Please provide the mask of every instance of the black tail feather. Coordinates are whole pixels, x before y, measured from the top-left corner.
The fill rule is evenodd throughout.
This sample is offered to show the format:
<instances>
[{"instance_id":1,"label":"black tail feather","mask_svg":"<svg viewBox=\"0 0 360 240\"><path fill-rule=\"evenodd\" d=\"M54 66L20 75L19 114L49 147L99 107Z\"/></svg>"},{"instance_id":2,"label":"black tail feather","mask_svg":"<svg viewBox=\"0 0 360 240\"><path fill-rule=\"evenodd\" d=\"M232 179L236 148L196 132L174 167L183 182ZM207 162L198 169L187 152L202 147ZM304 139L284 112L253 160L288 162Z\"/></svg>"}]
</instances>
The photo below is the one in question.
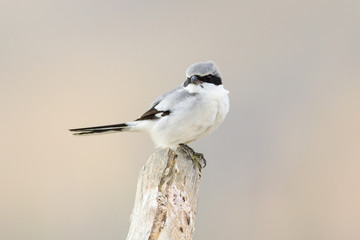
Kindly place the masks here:
<instances>
[{"instance_id":1,"label":"black tail feather","mask_svg":"<svg viewBox=\"0 0 360 240\"><path fill-rule=\"evenodd\" d=\"M73 132L74 135L80 135L93 134L97 134L109 132L113 131L120 132L124 130L124 128L128 126L126 123L123 123L119 124L110 125L91 127L83 128L69 129L69 131Z\"/></svg>"}]
</instances>

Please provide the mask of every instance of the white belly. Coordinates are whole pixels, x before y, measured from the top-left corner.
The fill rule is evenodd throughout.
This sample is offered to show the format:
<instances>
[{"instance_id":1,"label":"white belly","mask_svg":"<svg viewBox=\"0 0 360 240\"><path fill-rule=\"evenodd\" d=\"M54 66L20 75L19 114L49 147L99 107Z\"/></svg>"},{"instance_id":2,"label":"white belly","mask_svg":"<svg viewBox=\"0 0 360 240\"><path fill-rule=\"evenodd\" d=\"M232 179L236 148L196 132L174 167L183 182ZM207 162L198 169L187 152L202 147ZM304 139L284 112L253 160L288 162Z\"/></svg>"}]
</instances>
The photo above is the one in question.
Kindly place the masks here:
<instances>
[{"instance_id":1,"label":"white belly","mask_svg":"<svg viewBox=\"0 0 360 240\"><path fill-rule=\"evenodd\" d=\"M172 111L168 118L163 118L155 124L151 131L149 132L154 142L157 147L170 147L175 148L181 143L186 144L209 134L217 128L224 120L229 108L228 92L222 88L222 91L207 91L206 94L201 94L197 100L193 102L184 102L179 104L176 110Z\"/></svg>"}]
</instances>

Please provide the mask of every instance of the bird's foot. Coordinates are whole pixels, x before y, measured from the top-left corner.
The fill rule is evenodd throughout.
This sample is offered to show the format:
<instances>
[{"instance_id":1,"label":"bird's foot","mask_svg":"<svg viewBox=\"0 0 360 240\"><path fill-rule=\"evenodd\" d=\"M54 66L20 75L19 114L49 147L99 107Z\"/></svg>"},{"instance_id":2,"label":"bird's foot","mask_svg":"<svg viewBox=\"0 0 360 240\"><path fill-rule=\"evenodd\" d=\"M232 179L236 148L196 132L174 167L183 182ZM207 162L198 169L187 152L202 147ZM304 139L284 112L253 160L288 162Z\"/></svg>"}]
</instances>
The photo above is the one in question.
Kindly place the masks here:
<instances>
[{"instance_id":1,"label":"bird's foot","mask_svg":"<svg viewBox=\"0 0 360 240\"><path fill-rule=\"evenodd\" d=\"M200 168L200 169L205 167L207 164L206 159L205 159L203 154L195 152L192 148L185 144L179 144L179 145L182 149L193 162L193 163L198 165Z\"/></svg>"}]
</instances>

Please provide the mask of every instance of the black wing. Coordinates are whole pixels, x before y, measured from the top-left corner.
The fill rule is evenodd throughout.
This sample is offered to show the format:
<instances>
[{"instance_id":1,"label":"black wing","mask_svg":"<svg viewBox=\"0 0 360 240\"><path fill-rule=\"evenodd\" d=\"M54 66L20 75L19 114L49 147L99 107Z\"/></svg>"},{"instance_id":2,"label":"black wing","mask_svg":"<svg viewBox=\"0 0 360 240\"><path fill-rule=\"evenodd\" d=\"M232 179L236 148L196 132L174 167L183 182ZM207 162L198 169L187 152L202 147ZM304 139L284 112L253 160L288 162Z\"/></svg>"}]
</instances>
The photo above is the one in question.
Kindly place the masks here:
<instances>
[{"instance_id":1,"label":"black wing","mask_svg":"<svg viewBox=\"0 0 360 240\"><path fill-rule=\"evenodd\" d=\"M154 106L142 115L140 115L142 116L134 121L149 120L154 120L164 116L166 116L170 114L170 110L162 111L160 111L155 108L156 106L156 105Z\"/></svg>"}]
</instances>

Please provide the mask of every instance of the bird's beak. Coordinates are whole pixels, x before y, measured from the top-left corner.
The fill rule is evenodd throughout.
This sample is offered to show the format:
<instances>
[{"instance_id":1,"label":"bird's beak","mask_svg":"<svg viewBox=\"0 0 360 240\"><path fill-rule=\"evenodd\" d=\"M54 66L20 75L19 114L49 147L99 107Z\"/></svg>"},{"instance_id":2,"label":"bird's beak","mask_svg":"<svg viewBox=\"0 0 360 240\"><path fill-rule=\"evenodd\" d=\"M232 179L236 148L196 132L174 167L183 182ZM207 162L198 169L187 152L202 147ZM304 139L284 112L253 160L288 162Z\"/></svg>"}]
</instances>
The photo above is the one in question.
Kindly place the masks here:
<instances>
[{"instance_id":1,"label":"bird's beak","mask_svg":"<svg viewBox=\"0 0 360 240\"><path fill-rule=\"evenodd\" d=\"M202 81L197 78L199 77L195 76L193 76L190 78L190 82L196 85L198 85L202 83Z\"/></svg>"},{"instance_id":2,"label":"bird's beak","mask_svg":"<svg viewBox=\"0 0 360 240\"><path fill-rule=\"evenodd\" d=\"M191 83L196 85L200 85L202 82L203 81L199 80L197 76L192 76L191 78L187 78L183 85L185 87L186 87Z\"/></svg>"}]
</instances>

